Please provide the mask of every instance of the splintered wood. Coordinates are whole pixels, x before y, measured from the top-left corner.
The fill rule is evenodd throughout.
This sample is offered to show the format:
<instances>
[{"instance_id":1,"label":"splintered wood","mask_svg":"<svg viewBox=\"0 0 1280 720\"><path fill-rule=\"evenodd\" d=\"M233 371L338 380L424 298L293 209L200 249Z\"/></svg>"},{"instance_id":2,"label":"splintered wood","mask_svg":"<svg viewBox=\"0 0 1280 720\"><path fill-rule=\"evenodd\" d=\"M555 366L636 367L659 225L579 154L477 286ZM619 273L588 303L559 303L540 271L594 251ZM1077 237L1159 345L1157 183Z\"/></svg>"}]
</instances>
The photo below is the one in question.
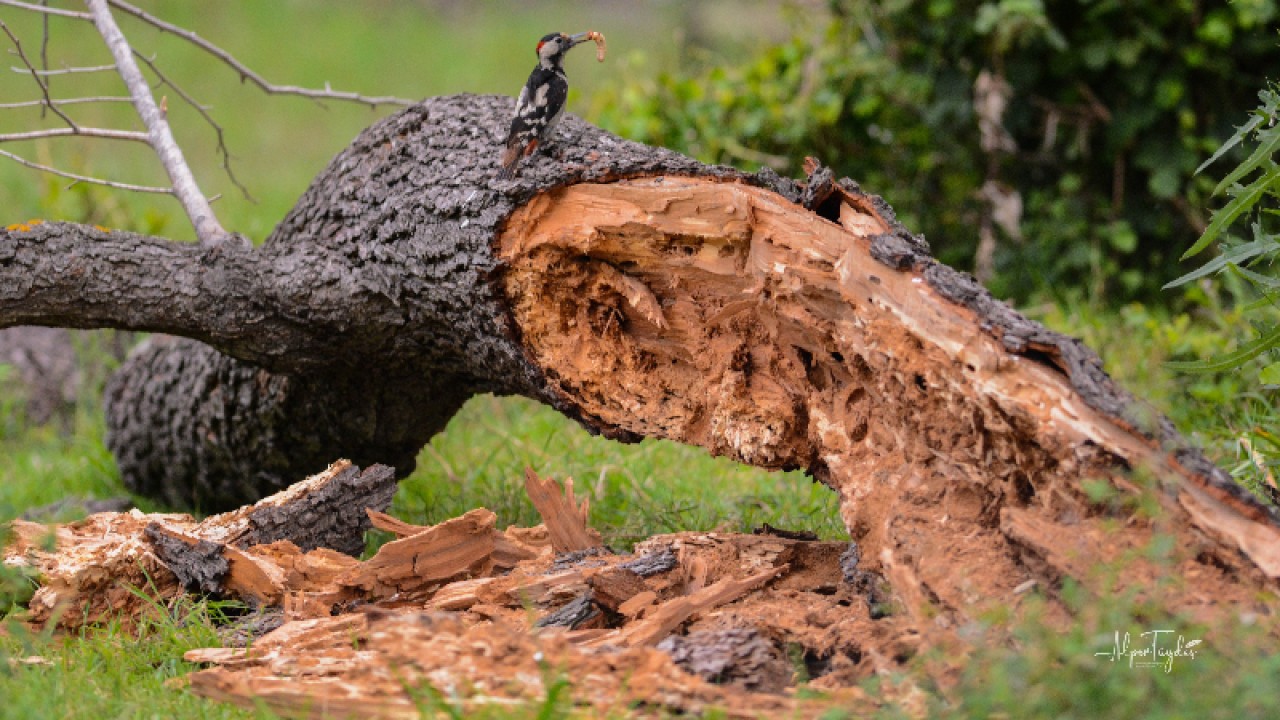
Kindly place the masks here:
<instances>
[{"instance_id":1,"label":"splintered wood","mask_svg":"<svg viewBox=\"0 0 1280 720\"><path fill-rule=\"evenodd\" d=\"M150 593L169 599L189 590L242 601L283 618L276 628L233 647L200 648L186 653L185 660L211 666L186 677L188 688L202 696L294 717L419 717L422 698L443 696L468 708L542 702L555 682L568 681L573 702L606 713L625 709L632 715L696 714L717 708L734 717L816 715L831 707L875 709L876 705L855 684L880 670L869 657L908 657L916 631L909 620L871 617L863 589L848 580L849 543L797 539L793 536L687 532L650 538L628 556L611 552L588 524L586 500L575 498L571 485L529 473L525 484L545 523L537 527L497 529L494 512L481 508L432 526L417 526L367 508L368 523L395 536L364 562L322 547L305 551L288 538L247 546L229 542L228 514L210 527L181 515L105 514L53 530L54 548L42 526L18 522L5 560L38 564L44 581L28 619L68 625L138 616L148 604L124 599ZM793 692L801 665L820 694ZM96 567L96 583L83 576Z\"/></svg>"},{"instance_id":2,"label":"splintered wood","mask_svg":"<svg viewBox=\"0 0 1280 720\"><path fill-rule=\"evenodd\" d=\"M11 523L14 539L4 550L3 561L7 566L30 569L40 576L40 584L29 604L29 620L40 625L51 622L69 628L116 619L127 622L156 607L152 600L167 601L186 590L228 594L256 605L280 602L286 578L328 576L324 568L335 564L333 547L356 553L364 547L364 532L371 526L363 508L386 509L396 489L393 469L375 464L363 471L342 459L323 471L255 504L198 522L187 514L99 513L82 521L53 528L20 520Z\"/></svg>"},{"instance_id":3,"label":"splintered wood","mask_svg":"<svg viewBox=\"0 0 1280 720\"><path fill-rule=\"evenodd\" d=\"M1114 387L1088 349L1020 316L977 285L928 257L923 241L900 226L884 201L834 177L814 160L797 198L741 180L663 176L559 186L530 199L509 217L495 246L505 265L501 278L524 349L548 374L549 391L601 430L685 442L760 468L802 468L840 494L841 516L863 560L850 580L872 590L886 580L925 636L942 638L1016 602L1026 587L1042 588L1050 616L1064 618L1074 611L1057 590L1067 578L1100 595L1123 591L1160 599L1170 610L1198 617L1246 612L1273 620L1280 577L1280 519L1170 434L1170 424ZM1086 489L1094 481L1110 482L1125 503L1144 493L1159 509L1160 520L1099 504ZM1135 556L1122 574L1100 571L1097 567ZM1144 549L1171 544L1159 562L1144 560ZM700 583L696 561L684 564L692 587ZM1135 467L1158 479L1154 486L1130 476ZM1176 589L1162 589L1168 576L1188 579ZM640 612L635 599L618 605L621 612Z\"/></svg>"}]
</instances>

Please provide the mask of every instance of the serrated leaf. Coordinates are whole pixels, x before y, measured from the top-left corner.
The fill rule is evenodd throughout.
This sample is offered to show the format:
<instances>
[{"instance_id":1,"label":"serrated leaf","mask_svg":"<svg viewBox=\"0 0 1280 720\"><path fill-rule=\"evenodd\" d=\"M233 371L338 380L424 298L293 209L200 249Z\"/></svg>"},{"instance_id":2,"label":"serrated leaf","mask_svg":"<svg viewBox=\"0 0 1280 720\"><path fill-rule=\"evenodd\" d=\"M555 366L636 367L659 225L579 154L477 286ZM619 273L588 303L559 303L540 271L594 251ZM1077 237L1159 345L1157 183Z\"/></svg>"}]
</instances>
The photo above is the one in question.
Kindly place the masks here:
<instances>
[{"instance_id":1,"label":"serrated leaf","mask_svg":"<svg viewBox=\"0 0 1280 720\"><path fill-rule=\"evenodd\" d=\"M1204 361L1175 361L1165 362L1164 366L1175 371L1190 373L1200 373L1219 372L1234 369L1272 348L1280 344L1280 325L1262 337L1250 342L1233 352L1215 359Z\"/></svg>"},{"instance_id":2,"label":"serrated leaf","mask_svg":"<svg viewBox=\"0 0 1280 720\"><path fill-rule=\"evenodd\" d=\"M1280 290L1280 278L1270 276L1262 274L1247 268L1232 264L1229 266L1230 271L1242 277L1258 287L1264 288L1268 290Z\"/></svg>"},{"instance_id":3,"label":"serrated leaf","mask_svg":"<svg viewBox=\"0 0 1280 720\"><path fill-rule=\"evenodd\" d=\"M1280 166L1272 166L1269 170L1249 185L1241 189L1237 195L1224 207L1214 212L1211 222L1204 232L1194 245L1181 256L1184 260L1197 254L1214 241L1224 229L1230 226L1237 217L1254 206L1263 195L1269 186L1280 178Z\"/></svg>"},{"instance_id":4,"label":"serrated leaf","mask_svg":"<svg viewBox=\"0 0 1280 720\"><path fill-rule=\"evenodd\" d=\"M1190 282L1218 271L1231 264L1239 265L1247 260L1270 250L1280 249L1272 238L1264 238L1240 245L1230 249L1196 269L1164 285L1163 289L1170 289Z\"/></svg>"},{"instance_id":5,"label":"serrated leaf","mask_svg":"<svg viewBox=\"0 0 1280 720\"><path fill-rule=\"evenodd\" d=\"M1227 152L1244 140L1247 135L1258 127L1266 118L1262 115L1255 115L1247 122L1238 128L1236 132L1208 159L1195 170L1197 175L1207 167L1220 158Z\"/></svg>"},{"instance_id":6,"label":"serrated leaf","mask_svg":"<svg viewBox=\"0 0 1280 720\"><path fill-rule=\"evenodd\" d=\"M1249 158L1219 182L1212 193L1216 195L1232 185L1266 162L1270 161L1272 156L1280 147L1280 126L1273 126L1258 133L1259 145Z\"/></svg>"}]
</instances>

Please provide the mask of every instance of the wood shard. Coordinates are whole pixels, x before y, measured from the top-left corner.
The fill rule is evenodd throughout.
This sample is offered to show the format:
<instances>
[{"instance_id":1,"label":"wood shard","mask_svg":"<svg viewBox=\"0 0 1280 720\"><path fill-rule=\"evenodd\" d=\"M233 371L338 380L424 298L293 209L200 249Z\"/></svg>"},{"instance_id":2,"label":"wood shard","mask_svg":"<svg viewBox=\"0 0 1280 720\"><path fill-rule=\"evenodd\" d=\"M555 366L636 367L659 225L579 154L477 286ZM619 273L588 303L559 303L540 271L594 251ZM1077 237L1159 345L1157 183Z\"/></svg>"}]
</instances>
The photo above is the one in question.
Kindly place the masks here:
<instances>
[{"instance_id":1,"label":"wood shard","mask_svg":"<svg viewBox=\"0 0 1280 720\"><path fill-rule=\"evenodd\" d=\"M636 595L647 589L642 577L633 571L620 567L614 567L591 576L586 583L593 589L595 601L601 606L613 611L618 611L619 607Z\"/></svg>"},{"instance_id":2,"label":"wood shard","mask_svg":"<svg viewBox=\"0 0 1280 720\"><path fill-rule=\"evenodd\" d=\"M588 528L589 499L585 498L579 504L574 497L572 478L566 479L563 489L554 479L539 477L528 467L525 472L525 486L526 492L541 516L550 535L552 547L557 554L590 549L603 545L599 534Z\"/></svg>"},{"instance_id":3,"label":"wood shard","mask_svg":"<svg viewBox=\"0 0 1280 720\"><path fill-rule=\"evenodd\" d=\"M201 522L195 534L206 540L244 547L288 539L304 550L325 547L356 556L364 549L364 532L372 526L366 510L382 511L389 507L397 486L393 469L382 465L373 465L363 471L346 460L338 460L327 469L256 503L228 513L212 516Z\"/></svg>"},{"instance_id":4,"label":"wood shard","mask_svg":"<svg viewBox=\"0 0 1280 720\"><path fill-rule=\"evenodd\" d=\"M387 543L369 560L338 577L337 584L363 589L374 597L388 597L401 593L427 593L443 582L483 574L491 564L494 547L493 527L496 517L491 511L481 508L444 522L418 533Z\"/></svg>"},{"instance_id":5,"label":"wood shard","mask_svg":"<svg viewBox=\"0 0 1280 720\"><path fill-rule=\"evenodd\" d=\"M708 610L737 599L788 569L786 565L738 580L725 579L687 596L678 597L668 601L646 614L645 618L627 627L620 636L621 644L628 646L651 646L656 644L696 613Z\"/></svg>"}]
</instances>

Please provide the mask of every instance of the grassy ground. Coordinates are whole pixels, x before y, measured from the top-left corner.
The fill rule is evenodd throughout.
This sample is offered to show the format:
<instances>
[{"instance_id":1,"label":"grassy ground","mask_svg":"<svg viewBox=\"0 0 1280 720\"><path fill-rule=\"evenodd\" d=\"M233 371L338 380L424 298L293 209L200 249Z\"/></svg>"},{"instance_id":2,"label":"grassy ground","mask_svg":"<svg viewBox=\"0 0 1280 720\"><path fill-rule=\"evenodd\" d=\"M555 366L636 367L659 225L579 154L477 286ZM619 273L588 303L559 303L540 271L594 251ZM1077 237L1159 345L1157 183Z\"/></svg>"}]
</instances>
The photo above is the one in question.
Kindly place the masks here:
<instances>
[{"instance_id":1,"label":"grassy ground","mask_svg":"<svg viewBox=\"0 0 1280 720\"><path fill-rule=\"evenodd\" d=\"M522 492L523 467L559 478L571 475L592 500L592 521L615 547L626 549L638 536L683 529L748 530L762 522L841 538L834 495L798 474L766 473L709 457L702 451L655 440L628 446L593 437L552 411L523 399L482 397L472 400L418 457L418 470L402 484L391 512L415 523L432 523L482 505L496 511L500 523L533 524L537 516ZM979 629L971 636L976 648L958 688L932 703L931 713L940 717L1078 717L1083 718L1268 717L1280 711L1280 660L1263 636L1247 626L1208 629L1170 618L1124 597L1093 599L1078 595L1079 623L1065 632L1039 622L1034 613L1018 626L1014 645L985 646ZM55 717L78 718L271 717L202 701L164 683L195 668L180 660L183 650L217 644L211 620L218 608L194 603L134 634L111 627L72 637L33 637L14 624L0 640L0 718ZM1114 314L1041 308L1043 318L1090 338L1107 355L1109 367L1134 390L1153 399L1160 410L1208 424L1214 414L1185 400L1193 393L1208 397L1233 391L1231 377L1191 379L1170 375L1158 366L1161 356L1224 338L1136 307ZM67 434L51 428L11 428L0 440L0 521L25 509L72 495L111 497L124 492L101 440L102 425L90 394ZM1129 668L1094 655L1110 646L1115 631L1138 633L1158 625L1210 643L1208 651L1166 673ZM9 668L4 656L50 658L54 666ZM563 716L540 706L501 715L510 718ZM10 591L24 582L10 577Z\"/></svg>"},{"instance_id":2,"label":"grassy ground","mask_svg":"<svg viewBox=\"0 0 1280 720\"><path fill-rule=\"evenodd\" d=\"M734 46L752 32L769 32L772 11L747 13L739 3L715 3L702 22L691 22L688 3L466 3L293 1L194 3L184 0L156 0L145 7L178 22L192 25L279 83L309 84L413 98L448 92L515 92L532 61L532 40L551 29L606 31L614 64L596 65L587 54L570 59L571 108L583 109L592 88L609 81L609 72L653 72L678 52L683 36L734 29L720 40ZM519 481L524 467L559 478L571 475L592 498L593 523L619 549L653 533L692 529L747 530L763 522L842 537L834 496L799 474L769 474L710 457L698 450L652 441L626 447L591 436L546 408L519 399L474 399L420 455L416 474L403 483L392 512L414 523L432 523L479 506L493 508L502 524L537 522ZM1077 627L1061 634L1031 620L1021 628L1016 646L977 651L961 685L935 714L958 717L1276 717L1280 663L1246 627L1214 639L1214 651L1167 674L1137 672L1105 663L1092 654L1117 629L1139 628L1154 620L1149 611L1118 597L1088 610ZM196 603L135 634L111 627L74 637L32 637L15 625L0 625L0 718L268 717L209 703L164 685L193 668L180 660L183 649L214 644L214 606ZM210 130L170 96L171 117L207 191L224 195L216 206L226 226L261 240L327 160L373 119L390 111L265 97L221 67L203 65L182 45L125 21L126 30L214 111L226 130L238 172L260 203L244 201L221 173L209 146ZM1240 380L1232 375L1178 378L1158 365L1169 357L1204 356L1239 337L1241 320L1219 312L1210 325L1136 306L1105 314L1079 304L1033 309L1033 315L1100 348L1118 378L1210 447L1220 462L1234 460L1228 438L1249 416L1226 402L1241 393ZM13 404L0 395L0 521L70 495L109 497L124 493L103 440L96 388L111 362L86 342L89 385L67 433L54 428L25 428L12 421ZM190 237L171 203L76 187L0 163L0 222L51 216ZM159 181L150 157L124 147L47 141L7 148L76 169L139 182ZM67 63L102 63L89 29L63 23L53 26ZM0 73L0 102L33 97L26 78ZM0 133L27 129L37 114L0 110ZM30 38L34 25L29 17L5 7L0 18ZM0 615L5 596L22 595L26 580L0 575ZM127 116L103 110L82 115L94 122L128 124ZM11 666L6 657L48 657L52 667ZM55 81L55 97L91 90L76 81ZM537 708L510 717L556 717Z\"/></svg>"}]
</instances>

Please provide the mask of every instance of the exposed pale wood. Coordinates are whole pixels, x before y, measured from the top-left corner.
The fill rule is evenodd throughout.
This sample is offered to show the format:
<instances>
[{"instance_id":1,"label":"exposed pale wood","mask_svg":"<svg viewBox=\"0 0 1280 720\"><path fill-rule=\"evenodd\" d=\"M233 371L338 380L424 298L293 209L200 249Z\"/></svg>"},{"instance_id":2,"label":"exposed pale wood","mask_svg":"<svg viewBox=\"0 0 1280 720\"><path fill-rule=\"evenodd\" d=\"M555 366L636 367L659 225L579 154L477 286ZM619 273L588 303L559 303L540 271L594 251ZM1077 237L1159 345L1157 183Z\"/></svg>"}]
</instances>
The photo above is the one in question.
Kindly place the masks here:
<instances>
[{"instance_id":1,"label":"exposed pale wood","mask_svg":"<svg viewBox=\"0 0 1280 720\"><path fill-rule=\"evenodd\" d=\"M432 610L461 610L469 608L481 601L481 592L500 581L496 577L484 577L452 582L445 586L435 593L427 603L426 608Z\"/></svg>"},{"instance_id":2,"label":"exposed pale wood","mask_svg":"<svg viewBox=\"0 0 1280 720\"><path fill-rule=\"evenodd\" d=\"M267 558L250 555L233 546L206 540L196 534L199 528L182 529L154 521L146 529L146 536L161 559L178 577L187 589L194 592L229 593L246 601L255 606L279 603L285 591L286 572L279 565Z\"/></svg>"},{"instance_id":3,"label":"exposed pale wood","mask_svg":"<svg viewBox=\"0 0 1280 720\"><path fill-rule=\"evenodd\" d=\"M657 599L657 594L650 590L646 590L633 596L618 607L617 611L621 614L628 617L636 617L652 606Z\"/></svg>"},{"instance_id":4,"label":"exposed pale wood","mask_svg":"<svg viewBox=\"0 0 1280 720\"><path fill-rule=\"evenodd\" d=\"M525 470L525 486L526 492L541 516L550 535L552 546L556 553L563 553L590 549L602 545L599 535L588 528L589 498L584 497L580 504L574 498L572 478L566 478L563 489L553 478L540 479L530 467Z\"/></svg>"},{"instance_id":5,"label":"exposed pale wood","mask_svg":"<svg viewBox=\"0 0 1280 720\"><path fill-rule=\"evenodd\" d=\"M718 686L680 670L668 654L646 647L603 653L574 642L587 636L581 631L530 633L525 627L502 622L466 623L455 617L403 609L358 616L360 624L333 618L288 624L260 640L246 659L244 652L188 652L189 660L211 662L216 666L190 675L190 688L198 694L252 708L259 704L288 717L418 717L412 690L429 684L468 714L496 707L522 707L533 713L546 700L548 679L566 678L575 686L571 698L590 714L608 715L622 708L636 708L627 714L658 716L665 714L700 715L714 709L732 718L814 716L831 707L874 709L865 699L851 705L849 695L831 700L784 697ZM598 631L586 631L597 637L606 637Z\"/></svg>"},{"instance_id":6,"label":"exposed pale wood","mask_svg":"<svg viewBox=\"0 0 1280 720\"><path fill-rule=\"evenodd\" d=\"M186 514L98 513L78 523L60 526L54 531L55 547L47 548L41 536L49 534L43 526L18 520L12 524L16 539L4 548L5 564L36 569L43 578L30 604L30 620L39 625L55 619L65 628L95 623L114 616L135 617L151 598L162 602L180 593L184 584L193 591L229 595L257 605L278 605L286 592L330 590L337 575L355 566L355 558L322 548L304 554L298 546L332 542L351 550L353 537L363 544L363 531L370 525L363 508L369 504L385 507L394 491L394 477L387 468L376 466L363 470L340 460L327 469L253 505L197 522ZM248 551L241 547L253 544L261 549Z\"/></svg>"},{"instance_id":7,"label":"exposed pale wood","mask_svg":"<svg viewBox=\"0 0 1280 720\"><path fill-rule=\"evenodd\" d=\"M429 526L414 525L379 511L370 509L366 512L374 528L380 530L393 533L398 538L408 537L429 529Z\"/></svg>"},{"instance_id":8,"label":"exposed pale wood","mask_svg":"<svg viewBox=\"0 0 1280 720\"><path fill-rule=\"evenodd\" d=\"M372 558L338 577L338 584L362 589L375 597L387 597L399 594L427 593L444 582L483 574L491 568L494 545L493 527L496 517L491 511L480 508L417 533L385 544Z\"/></svg>"},{"instance_id":9,"label":"exposed pale wood","mask_svg":"<svg viewBox=\"0 0 1280 720\"><path fill-rule=\"evenodd\" d=\"M618 611L620 607L636 595L647 590L646 585L640 575L628 569L615 567L592 575L587 582L594 592L594 600L601 606L614 611Z\"/></svg>"},{"instance_id":10,"label":"exposed pale wood","mask_svg":"<svg viewBox=\"0 0 1280 720\"><path fill-rule=\"evenodd\" d=\"M643 619L628 626L620 634L620 643L627 646L651 646L656 644L696 613L705 611L733 601L762 585L777 575L786 572L788 566L782 565L742 579L725 579L692 594L671 599L647 613Z\"/></svg>"},{"instance_id":11,"label":"exposed pale wood","mask_svg":"<svg viewBox=\"0 0 1280 720\"><path fill-rule=\"evenodd\" d=\"M1221 593L1243 603L1280 577L1280 533L1274 513L1249 497L1178 438L1164 419L1112 385L1094 355L1078 343L1048 331L991 298L981 287L928 257L926 245L899 225L885 203L815 165L800 204L770 189L718 178L646 177L561 187L534 197L510 216L497 243L508 268L502 279L522 341L540 367L555 368L549 383L593 425L673 439L764 468L804 468L840 493L842 517L862 551L864 578L878 577L884 557L896 559L898 576L915 578L951 628L973 621L1030 579L1052 584L1054 570L1001 528L1002 512L1026 513L1066 546L1077 530L1057 520L1075 517L1091 533L1105 514L1082 489L1084 481L1105 477L1125 496L1149 492L1163 514L1162 527L1176 534L1182 568L1196 577L1217 572L1203 557L1226 565ZM716 582L718 556L680 552L682 579L690 589ZM1140 520L1116 528L1104 543L1133 548L1152 539L1150 524ZM1129 477L1134 466L1160 479L1154 491ZM1193 552L1206 536L1226 552ZM1203 606L1189 593L1183 608L1197 613ZM823 576L830 590L839 576Z\"/></svg>"},{"instance_id":12,"label":"exposed pale wood","mask_svg":"<svg viewBox=\"0 0 1280 720\"><path fill-rule=\"evenodd\" d=\"M563 572L542 576L509 589L507 593L511 600L517 603L533 603L538 604L545 603L559 595L575 595L586 588L584 570L570 570Z\"/></svg>"},{"instance_id":13,"label":"exposed pale wood","mask_svg":"<svg viewBox=\"0 0 1280 720\"><path fill-rule=\"evenodd\" d=\"M14 521L10 526L15 532L15 540L4 548L3 561L6 566L29 569L39 577L40 583L28 605L28 620L38 625L54 621L63 627L75 628L119 617L126 624L150 611L154 606L146 600L149 596L163 603L181 593L182 589L176 577L155 554L144 536L144 528L157 517L176 524L194 522L188 515L146 515L134 509L127 513L98 513L81 521L54 528L23 521Z\"/></svg>"}]
</instances>

